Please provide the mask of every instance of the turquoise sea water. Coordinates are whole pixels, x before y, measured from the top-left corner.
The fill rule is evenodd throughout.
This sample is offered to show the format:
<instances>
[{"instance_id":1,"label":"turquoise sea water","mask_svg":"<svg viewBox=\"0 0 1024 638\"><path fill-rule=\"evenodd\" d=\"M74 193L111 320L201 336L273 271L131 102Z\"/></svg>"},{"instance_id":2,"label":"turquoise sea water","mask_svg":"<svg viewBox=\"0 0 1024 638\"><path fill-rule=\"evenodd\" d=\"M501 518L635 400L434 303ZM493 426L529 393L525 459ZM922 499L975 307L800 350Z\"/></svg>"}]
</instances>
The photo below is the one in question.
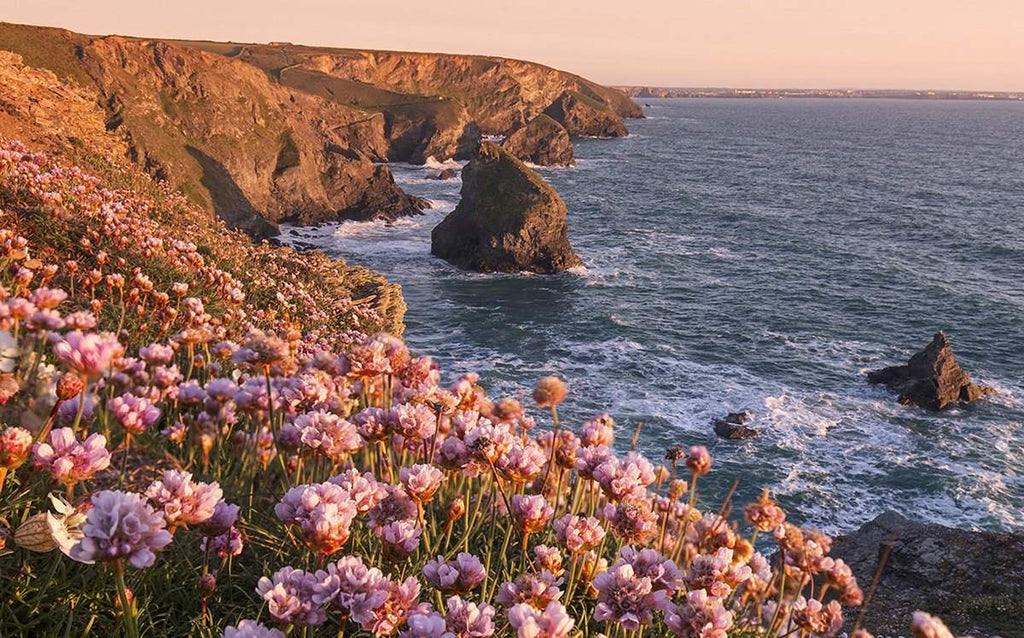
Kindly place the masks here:
<instances>
[{"instance_id":1,"label":"turquoise sea water","mask_svg":"<svg viewBox=\"0 0 1024 638\"><path fill-rule=\"evenodd\" d=\"M426 215L388 227L374 223L287 230L286 236L318 244L331 253L374 268L402 284L409 307L406 337L415 350L437 357L450 380L460 371L477 370L493 396L527 394L536 377L555 372L571 384L563 421L575 426L599 411L610 411L620 424L618 443L626 446L636 423L643 422L639 446L657 460L671 444L706 444L716 461L706 486L708 499L721 498L736 477L740 504L770 486L795 519L833 531L850 528L889 508L919 519L976 528L1024 530L1024 103L873 100L645 100L647 119L627 122L632 135L622 140L578 140L575 169L539 169L563 196L570 210L570 237L587 268L554 277L483 275L461 272L429 255L429 231L457 202L460 183L427 180L438 167L393 166L401 186L436 203ZM866 385L863 371L905 360L939 329L948 332L960 361L976 380L998 387L1001 396L935 415L899 406L883 389ZM715 440L710 419L738 409L752 409L763 437L739 443Z\"/></svg>"}]
</instances>

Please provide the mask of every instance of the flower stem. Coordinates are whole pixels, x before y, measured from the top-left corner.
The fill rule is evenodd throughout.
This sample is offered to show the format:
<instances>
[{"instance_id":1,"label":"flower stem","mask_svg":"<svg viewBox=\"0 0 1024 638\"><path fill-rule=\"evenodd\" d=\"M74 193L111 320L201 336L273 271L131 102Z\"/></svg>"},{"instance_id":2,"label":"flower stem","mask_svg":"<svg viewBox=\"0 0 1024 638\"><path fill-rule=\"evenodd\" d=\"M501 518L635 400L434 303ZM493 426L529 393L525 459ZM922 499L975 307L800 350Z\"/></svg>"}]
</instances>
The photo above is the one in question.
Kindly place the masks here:
<instances>
[{"instance_id":1,"label":"flower stem","mask_svg":"<svg viewBox=\"0 0 1024 638\"><path fill-rule=\"evenodd\" d=\"M126 638L138 638L139 634L133 606L129 601L127 590L125 583L123 566L121 560L114 561L114 573L117 587L117 591L121 606L125 629Z\"/></svg>"}]
</instances>

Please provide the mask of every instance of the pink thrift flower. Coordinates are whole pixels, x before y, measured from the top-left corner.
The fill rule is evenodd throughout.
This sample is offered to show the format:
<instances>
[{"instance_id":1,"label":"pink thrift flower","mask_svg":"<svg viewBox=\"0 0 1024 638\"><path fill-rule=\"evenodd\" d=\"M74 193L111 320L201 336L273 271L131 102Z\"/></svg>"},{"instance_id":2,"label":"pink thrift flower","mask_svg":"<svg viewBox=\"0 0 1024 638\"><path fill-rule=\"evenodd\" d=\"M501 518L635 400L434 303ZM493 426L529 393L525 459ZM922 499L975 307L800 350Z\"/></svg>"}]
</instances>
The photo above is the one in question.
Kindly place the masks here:
<instances>
[{"instance_id":1,"label":"pink thrift flower","mask_svg":"<svg viewBox=\"0 0 1024 638\"><path fill-rule=\"evenodd\" d=\"M614 420L607 414L601 414L587 422L582 428L580 434L580 439L581 445L590 447L597 446L611 447L614 441Z\"/></svg>"},{"instance_id":2,"label":"pink thrift flower","mask_svg":"<svg viewBox=\"0 0 1024 638\"><path fill-rule=\"evenodd\" d=\"M554 514L554 509L543 495L515 495L512 499L511 505L512 509L512 515L519 529L527 533L534 533L542 531Z\"/></svg>"},{"instance_id":3,"label":"pink thrift flower","mask_svg":"<svg viewBox=\"0 0 1024 638\"><path fill-rule=\"evenodd\" d=\"M202 533L208 536L214 536L225 532L236 524L240 508L238 505L228 503L224 501L220 501L216 505L212 514L203 524L201 529Z\"/></svg>"},{"instance_id":4,"label":"pink thrift flower","mask_svg":"<svg viewBox=\"0 0 1024 638\"><path fill-rule=\"evenodd\" d=\"M142 434L159 419L161 412L147 399L126 393L110 400L108 407L113 415L126 431L133 434Z\"/></svg>"},{"instance_id":5,"label":"pink thrift flower","mask_svg":"<svg viewBox=\"0 0 1024 638\"><path fill-rule=\"evenodd\" d=\"M313 599L317 604L330 606L340 611L342 617L350 618L357 623L371 622L374 618L373 612L384 604L388 597L387 580L379 568L367 566L359 556L345 556L335 562L327 564L326 569L315 572L317 583L314 588Z\"/></svg>"},{"instance_id":6,"label":"pink thrift flower","mask_svg":"<svg viewBox=\"0 0 1024 638\"><path fill-rule=\"evenodd\" d=\"M709 473L711 468L712 460L708 451L704 446L692 446L685 461L687 466L694 475L705 475Z\"/></svg>"},{"instance_id":7,"label":"pink thrift flower","mask_svg":"<svg viewBox=\"0 0 1024 638\"><path fill-rule=\"evenodd\" d=\"M653 589L667 591L670 595L676 591L684 589L684 578L682 573L673 561L664 557L656 550L649 548L636 549L630 546L621 548L618 560L630 564L637 576L645 577L651 580Z\"/></svg>"},{"instance_id":8,"label":"pink thrift flower","mask_svg":"<svg viewBox=\"0 0 1024 638\"><path fill-rule=\"evenodd\" d=\"M328 481L337 485L346 491L355 504L359 514L365 514L387 497L388 492L384 484L378 482L370 471L360 474L357 469L349 469L336 476L331 477Z\"/></svg>"},{"instance_id":9,"label":"pink thrift flower","mask_svg":"<svg viewBox=\"0 0 1024 638\"><path fill-rule=\"evenodd\" d=\"M326 611L312 599L317 580L316 575L290 567L283 567L273 574L273 578L261 577L257 585L256 592L268 605L268 612L281 623L308 626L321 625L326 619Z\"/></svg>"},{"instance_id":10,"label":"pink thrift flower","mask_svg":"<svg viewBox=\"0 0 1024 638\"><path fill-rule=\"evenodd\" d=\"M100 491L91 496L92 507L88 510L86 520L81 529L84 536L71 550L70 557L81 562L103 562L125 559L135 568L145 568L151 566L155 559L155 553L171 542L171 535L165 529L165 520L139 494L117 491Z\"/></svg>"},{"instance_id":11,"label":"pink thrift flower","mask_svg":"<svg viewBox=\"0 0 1024 638\"><path fill-rule=\"evenodd\" d=\"M106 438L99 434L92 434L82 442L77 441L71 428L61 428L50 431L49 442L34 445L34 466L44 468L57 480L69 485L92 478L96 473L110 466L110 454L106 449Z\"/></svg>"},{"instance_id":12,"label":"pink thrift flower","mask_svg":"<svg viewBox=\"0 0 1024 638\"><path fill-rule=\"evenodd\" d=\"M542 612L525 603L514 606L508 612L509 623L516 631L516 638L569 638L573 633L575 625L575 620L569 616L565 607L559 601L551 601Z\"/></svg>"},{"instance_id":13,"label":"pink thrift flower","mask_svg":"<svg viewBox=\"0 0 1024 638\"><path fill-rule=\"evenodd\" d=\"M212 517L223 496L223 491L217 483L205 483L193 481L191 473L174 470L167 470L162 474L162 479L154 480L146 491L146 496L160 507L169 526L173 529L179 526L198 525L204 523Z\"/></svg>"},{"instance_id":14,"label":"pink thrift flower","mask_svg":"<svg viewBox=\"0 0 1024 638\"><path fill-rule=\"evenodd\" d=\"M240 531L234 527L230 527L224 533L213 536L204 536L201 540L200 547L203 552L207 552L218 555L222 559L239 555L242 551L244 547L244 542Z\"/></svg>"},{"instance_id":15,"label":"pink thrift flower","mask_svg":"<svg viewBox=\"0 0 1024 638\"><path fill-rule=\"evenodd\" d=\"M434 435L437 429L436 413L427 406L420 404L413 405L404 403L396 408L398 426L395 431L407 439L417 441L427 439Z\"/></svg>"},{"instance_id":16,"label":"pink thrift flower","mask_svg":"<svg viewBox=\"0 0 1024 638\"><path fill-rule=\"evenodd\" d=\"M269 628L252 620L243 620L233 627L226 627L220 638L286 638L284 633L277 629L273 628Z\"/></svg>"},{"instance_id":17,"label":"pink thrift flower","mask_svg":"<svg viewBox=\"0 0 1024 638\"><path fill-rule=\"evenodd\" d=\"M912 618L911 632L914 638L953 638L953 635L940 618L928 614L922 611L914 611Z\"/></svg>"},{"instance_id":18,"label":"pink thrift flower","mask_svg":"<svg viewBox=\"0 0 1024 638\"><path fill-rule=\"evenodd\" d=\"M408 468L402 468L400 472L400 479L407 492L412 499L420 503L430 502L444 479L443 473L437 468L428 464L418 464Z\"/></svg>"},{"instance_id":19,"label":"pink thrift flower","mask_svg":"<svg viewBox=\"0 0 1024 638\"><path fill-rule=\"evenodd\" d=\"M139 357L151 366L169 365L174 357L174 351L170 346L157 343L153 343L139 349Z\"/></svg>"},{"instance_id":20,"label":"pink thrift flower","mask_svg":"<svg viewBox=\"0 0 1024 638\"><path fill-rule=\"evenodd\" d=\"M118 341L115 335L108 333L83 333L79 331L73 331L66 334L54 347L54 353L58 359L64 363L72 370L88 378L97 378L103 376L112 366L114 361L123 356L124 348Z\"/></svg>"},{"instance_id":21,"label":"pink thrift flower","mask_svg":"<svg viewBox=\"0 0 1024 638\"><path fill-rule=\"evenodd\" d=\"M556 540L572 554L579 554L597 548L605 536L605 532L597 518L591 517L581 517L567 514L554 522L553 526L556 533Z\"/></svg>"},{"instance_id":22,"label":"pink thrift flower","mask_svg":"<svg viewBox=\"0 0 1024 638\"><path fill-rule=\"evenodd\" d=\"M562 592L559 588L563 580L555 577L551 572L545 570L536 573L530 572L522 574L512 582L503 583L494 600L509 609L521 603L525 603L538 610L543 610L552 602L560 598Z\"/></svg>"},{"instance_id":23,"label":"pink thrift flower","mask_svg":"<svg viewBox=\"0 0 1024 638\"><path fill-rule=\"evenodd\" d=\"M447 612L445 619L449 630L458 638L488 638L494 634L495 628L493 620L496 610L490 605L481 603L480 605L464 600L456 595L448 598L446 602Z\"/></svg>"},{"instance_id":24,"label":"pink thrift flower","mask_svg":"<svg viewBox=\"0 0 1024 638\"><path fill-rule=\"evenodd\" d=\"M444 617L437 612L431 611L428 613L416 613L409 616L407 623L409 628L401 633L399 638L456 638L455 635L447 630L447 625Z\"/></svg>"},{"instance_id":25,"label":"pink thrift flower","mask_svg":"<svg viewBox=\"0 0 1024 638\"><path fill-rule=\"evenodd\" d=\"M558 548L545 545L537 545L534 549L534 559L539 568L548 571L556 576L560 576L564 573L563 562L563 558Z\"/></svg>"},{"instance_id":26,"label":"pink thrift flower","mask_svg":"<svg viewBox=\"0 0 1024 638\"><path fill-rule=\"evenodd\" d=\"M593 585L597 592L597 603L592 614L595 620L616 622L629 631L635 631L652 621L654 612L668 601L665 591L655 591L650 578L638 576L631 565L623 561L617 561L615 565L595 577Z\"/></svg>"},{"instance_id":27,"label":"pink thrift flower","mask_svg":"<svg viewBox=\"0 0 1024 638\"><path fill-rule=\"evenodd\" d=\"M302 485L290 489L275 507L275 513L279 519L288 524L296 525L300 530L306 546L321 555L330 555L340 550L348 540L352 523L357 513L356 505L342 488L332 483L326 482L317 484Z\"/></svg>"},{"instance_id":28,"label":"pink thrift flower","mask_svg":"<svg viewBox=\"0 0 1024 638\"><path fill-rule=\"evenodd\" d=\"M382 527L377 533L381 540L385 555L393 559L403 559L415 552L418 548L422 531L415 520L402 520L390 523Z\"/></svg>"},{"instance_id":29,"label":"pink thrift flower","mask_svg":"<svg viewBox=\"0 0 1024 638\"><path fill-rule=\"evenodd\" d=\"M516 442L496 463L497 469L509 480L516 484L523 485L538 477L547 461L547 456L542 448L532 443L524 444Z\"/></svg>"},{"instance_id":30,"label":"pink thrift flower","mask_svg":"<svg viewBox=\"0 0 1024 638\"><path fill-rule=\"evenodd\" d=\"M647 487L656 480L656 476L653 465L646 459L637 453L631 451L623 461L613 457L598 466L594 472L594 479L600 483L602 489L611 501L619 501L645 498L647 494Z\"/></svg>"},{"instance_id":31,"label":"pink thrift flower","mask_svg":"<svg viewBox=\"0 0 1024 638\"><path fill-rule=\"evenodd\" d=\"M669 605L665 615L665 623L674 635L684 638L727 638L727 632L733 627L733 614L725 609L722 599L710 596L705 589L692 591L677 605Z\"/></svg>"},{"instance_id":32,"label":"pink thrift flower","mask_svg":"<svg viewBox=\"0 0 1024 638\"><path fill-rule=\"evenodd\" d=\"M481 584L486 579L486 571L480 559L473 555L465 552L461 552L452 560L446 561L440 556L426 563L423 569L424 578L430 584L445 593L466 593Z\"/></svg>"},{"instance_id":33,"label":"pink thrift flower","mask_svg":"<svg viewBox=\"0 0 1024 638\"><path fill-rule=\"evenodd\" d=\"M384 584L384 589L386 596L383 603L365 615L363 619L359 621L361 628L378 636L386 636L394 634L407 620L412 614L425 613L430 607L417 604L420 593L420 584L413 576L400 583L387 578Z\"/></svg>"},{"instance_id":34,"label":"pink thrift flower","mask_svg":"<svg viewBox=\"0 0 1024 638\"><path fill-rule=\"evenodd\" d=\"M7 427L0 435L0 468L15 469L21 466L27 458L33 443L33 435L27 430L20 427Z\"/></svg>"},{"instance_id":35,"label":"pink thrift flower","mask_svg":"<svg viewBox=\"0 0 1024 638\"><path fill-rule=\"evenodd\" d=\"M298 430L300 439L304 448L311 450L315 453L319 453L335 464L340 464L350 454L360 449L364 444L354 425L348 421L334 414L321 410L299 415L294 422L294 427Z\"/></svg>"}]
</instances>

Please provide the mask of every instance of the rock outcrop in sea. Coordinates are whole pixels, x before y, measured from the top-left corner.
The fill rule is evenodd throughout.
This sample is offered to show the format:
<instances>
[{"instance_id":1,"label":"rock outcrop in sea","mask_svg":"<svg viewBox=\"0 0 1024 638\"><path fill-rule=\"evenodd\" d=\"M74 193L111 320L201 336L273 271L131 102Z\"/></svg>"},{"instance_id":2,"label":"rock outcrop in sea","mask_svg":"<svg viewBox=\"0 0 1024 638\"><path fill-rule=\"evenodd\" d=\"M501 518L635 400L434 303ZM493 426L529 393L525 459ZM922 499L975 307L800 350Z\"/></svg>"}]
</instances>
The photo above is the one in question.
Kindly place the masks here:
<instances>
[{"instance_id":1,"label":"rock outcrop in sea","mask_svg":"<svg viewBox=\"0 0 1024 638\"><path fill-rule=\"evenodd\" d=\"M980 638L998 636L1005 638L1024 636L1024 560L1024 534L970 531L911 521L894 512L885 512L856 531L836 540L831 555L849 564L866 593L877 571L888 546L892 543L878 586L867 608L862 626L869 627L878 635L904 635L908 620L916 609L940 616L956 635L970 635ZM848 619L847 630L851 628L855 614Z\"/></svg>"},{"instance_id":2,"label":"rock outcrop in sea","mask_svg":"<svg viewBox=\"0 0 1024 638\"><path fill-rule=\"evenodd\" d=\"M432 232L432 253L461 268L483 272L531 272L548 274L566 270L582 263L568 241L567 209L557 192L525 164L494 143L484 142L462 173L463 182L460 203Z\"/></svg>"},{"instance_id":3,"label":"rock outcrop in sea","mask_svg":"<svg viewBox=\"0 0 1024 638\"><path fill-rule=\"evenodd\" d=\"M759 431L747 425L752 415L746 411L741 412L726 414L726 416L713 420L713 427L716 435L722 438L732 440L749 438L753 438L759 436Z\"/></svg>"},{"instance_id":4,"label":"rock outcrop in sea","mask_svg":"<svg viewBox=\"0 0 1024 638\"><path fill-rule=\"evenodd\" d=\"M900 404L912 405L933 410L941 410L956 404L972 402L986 395L997 394L995 389L974 383L957 362L951 348L948 337L940 331L935 334L932 340L923 350L912 356L907 365L893 366L868 372L867 379L870 384L885 384L893 393L898 394Z\"/></svg>"},{"instance_id":5,"label":"rock outcrop in sea","mask_svg":"<svg viewBox=\"0 0 1024 638\"><path fill-rule=\"evenodd\" d=\"M564 126L571 136L580 136L604 138L625 137L628 133L622 121L606 103L576 91L565 91L543 112Z\"/></svg>"},{"instance_id":6,"label":"rock outcrop in sea","mask_svg":"<svg viewBox=\"0 0 1024 638\"><path fill-rule=\"evenodd\" d=\"M514 131L505 138L502 145L509 153L521 160L543 166L575 166L574 151L568 131L558 122L549 116L542 113Z\"/></svg>"}]
</instances>

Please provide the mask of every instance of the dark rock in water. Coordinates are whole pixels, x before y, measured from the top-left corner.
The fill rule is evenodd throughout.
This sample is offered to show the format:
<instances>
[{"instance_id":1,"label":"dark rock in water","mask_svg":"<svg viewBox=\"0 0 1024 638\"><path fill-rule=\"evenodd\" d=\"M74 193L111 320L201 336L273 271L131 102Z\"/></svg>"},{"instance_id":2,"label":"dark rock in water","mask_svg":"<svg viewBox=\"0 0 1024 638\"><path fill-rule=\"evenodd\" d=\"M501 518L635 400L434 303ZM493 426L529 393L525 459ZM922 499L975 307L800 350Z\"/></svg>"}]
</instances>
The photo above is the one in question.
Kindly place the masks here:
<instances>
[{"instance_id":1,"label":"dark rock in water","mask_svg":"<svg viewBox=\"0 0 1024 638\"><path fill-rule=\"evenodd\" d=\"M432 253L461 268L483 272L516 272L555 273L582 264L568 241L567 209L557 192L530 168L494 143L484 142L480 146L478 153L463 170L463 180L460 203L432 232Z\"/></svg>"},{"instance_id":2,"label":"dark rock in water","mask_svg":"<svg viewBox=\"0 0 1024 638\"><path fill-rule=\"evenodd\" d=\"M565 91L543 112L566 128L570 135L608 138L613 137L625 137L628 133L622 121L608 105L607 103L575 91Z\"/></svg>"},{"instance_id":3,"label":"dark rock in water","mask_svg":"<svg viewBox=\"0 0 1024 638\"><path fill-rule=\"evenodd\" d=\"M749 421L752 416L748 411L741 411L743 412L731 413L722 418L716 419L713 422L715 433L720 437L727 439L740 439L751 438L759 436L760 432L755 429L744 425Z\"/></svg>"},{"instance_id":4,"label":"dark rock in water","mask_svg":"<svg viewBox=\"0 0 1024 638\"><path fill-rule=\"evenodd\" d=\"M895 534L895 539L877 588L868 606L863 626L877 635L908 635L911 614L918 609L941 617L955 635L967 634L978 637L1024 638L1024 534L969 531L913 522L894 512L886 512L856 531L836 540L830 555L849 563L866 595L886 548ZM846 630L851 629L856 613L847 615Z\"/></svg>"},{"instance_id":5,"label":"dark rock in water","mask_svg":"<svg viewBox=\"0 0 1024 638\"><path fill-rule=\"evenodd\" d=\"M941 332L937 332L928 346L913 356L906 365L889 367L867 373L867 379L869 383L886 385L892 392L897 393L901 404L912 405L934 410L941 410L953 404L972 402L984 396L997 393L995 389L973 383L967 374L956 361L950 346L949 339Z\"/></svg>"},{"instance_id":6,"label":"dark rock in water","mask_svg":"<svg viewBox=\"0 0 1024 638\"><path fill-rule=\"evenodd\" d=\"M431 178L435 180L444 181L454 179L457 177L458 173L455 169L451 168L445 168L436 175Z\"/></svg>"},{"instance_id":7,"label":"dark rock in water","mask_svg":"<svg viewBox=\"0 0 1024 638\"><path fill-rule=\"evenodd\" d=\"M524 161L543 166L571 166L575 164L573 149L568 131L559 123L549 116L542 113L514 131L503 141L502 146L512 155Z\"/></svg>"}]
</instances>

